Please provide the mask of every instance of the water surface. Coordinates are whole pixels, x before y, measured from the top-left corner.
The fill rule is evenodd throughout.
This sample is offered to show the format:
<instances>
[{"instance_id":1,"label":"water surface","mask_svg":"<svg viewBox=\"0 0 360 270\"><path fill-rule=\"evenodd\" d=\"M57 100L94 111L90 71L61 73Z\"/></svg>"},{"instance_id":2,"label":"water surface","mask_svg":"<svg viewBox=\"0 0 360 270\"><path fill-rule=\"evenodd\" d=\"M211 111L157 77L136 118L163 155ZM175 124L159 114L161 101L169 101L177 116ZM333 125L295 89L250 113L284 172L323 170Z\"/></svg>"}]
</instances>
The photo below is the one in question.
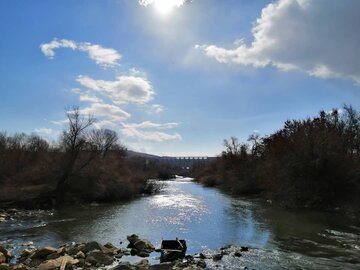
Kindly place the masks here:
<instances>
[{"instance_id":1,"label":"water surface","mask_svg":"<svg viewBox=\"0 0 360 270\"><path fill-rule=\"evenodd\" d=\"M248 246L253 249L241 258L227 258L216 268L241 269L242 265L259 269L287 269L291 268L302 269L326 269L330 268L347 269L359 269L360 257L360 227L351 220L338 214L309 211L292 212L279 209L255 199L244 199L231 197L213 188L206 188L187 179L173 181L165 181L165 186L160 194L142 197L129 202L94 205L78 205L64 208L54 212L39 211L36 218L30 217L21 221L17 220L0 223L0 240L17 245L27 241L33 241L36 246L51 245L55 246L73 241L80 242L95 240L102 243L111 242L117 246L126 245L126 235L135 233L152 241L155 245L159 245L162 239L173 239L177 237L187 240L189 254L202 251L209 252L228 244Z\"/></svg>"}]
</instances>

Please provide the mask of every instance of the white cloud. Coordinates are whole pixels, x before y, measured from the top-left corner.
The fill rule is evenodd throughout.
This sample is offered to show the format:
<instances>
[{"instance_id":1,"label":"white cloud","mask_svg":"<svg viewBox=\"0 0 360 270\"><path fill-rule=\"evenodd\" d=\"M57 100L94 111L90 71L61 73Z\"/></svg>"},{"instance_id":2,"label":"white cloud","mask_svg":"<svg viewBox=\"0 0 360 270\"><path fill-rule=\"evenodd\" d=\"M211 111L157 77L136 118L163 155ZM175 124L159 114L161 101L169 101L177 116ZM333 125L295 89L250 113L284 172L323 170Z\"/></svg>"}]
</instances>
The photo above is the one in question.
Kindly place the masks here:
<instances>
[{"instance_id":1,"label":"white cloud","mask_svg":"<svg viewBox=\"0 0 360 270\"><path fill-rule=\"evenodd\" d=\"M158 104L153 104L151 107L151 108L155 114L159 114L163 112L164 111L164 107L162 105Z\"/></svg>"},{"instance_id":2,"label":"white cloud","mask_svg":"<svg viewBox=\"0 0 360 270\"><path fill-rule=\"evenodd\" d=\"M41 128L38 128L34 129L34 132L45 135L52 135L54 132L54 130L50 128L46 128L45 127Z\"/></svg>"},{"instance_id":3,"label":"white cloud","mask_svg":"<svg viewBox=\"0 0 360 270\"><path fill-rule=\"evenodd\" d=\"M94 103L102 103L103 101L99 98L95 96L83 93L82 92L79 96L80 101Z\"/></svg>"},{"instance_id":4,"label":"white cloud","mask_svg":"<svg viewBox=\"0 0 360 270\"><path fill-rule=\"evenodd\" d=\"M360 84L360 17L357 13L360 9L360 1L318 0L279 0L266 6L262 11L261 17L257 20L252 30L253 40L250 45L246 45L243 40L237 41L234 49L228 49L214 45L194 46L204 51L207 56L215 59L219 62L228 64L249 65L256 67L264 67L268 65L272 65L284 71L295 69L306 71L309 75L321 78L340 78L351 79Z\"/></svg>"},{"instance_id":5,"label":"white cloud","mask_svg":"<svg viewBox=\"0 0 360 270\"><path fill-rule=\"evenodd\" d=\"M124 127L121 131L124 135L133 139L135 139L145 141L161 142L168 141L180 140L182 139L181 135L177 133L173 134L163 133L165 132L153 131L146 131L140 130L135 127L129 126L129 125Z\"/></svg>"},{"instance_id":6,"label":"white cloud","mask_svg":"<svg viewBox=\"0 0 360 270\"><path fill-rule=\"evenodd\" d=\"M121 76L117 77L115 81L96 80L90 77L86 76L79 76L77 80L80 84L86 87L91 90L98 91L110 97L114 103L120 104L123 103L129 103L144 104L148 102L153 99L154 93L153 88L150 82L143 77L129 76Z\"/></svg>"},{"instance_id":7,"label":"white cloud","mask_svg":"<svg viewBox=\"0 0 360 270\"><path fill-rule=\"evenodd\" d=\"M104 67L110 67L118 65L118 61L123 57L114 49L110 48L105 48L100 45L96 44L92 44L87 42L81 42L79 43L72 40L62 39L58 39L54 38L51 42L41 44L40 48L44 55L51 59L53 59L55 55L55 49L64 48L69 48L73 50L77 50L81 51L86 52L91 59L97 64Z\"/></svg>"}]
</instances>

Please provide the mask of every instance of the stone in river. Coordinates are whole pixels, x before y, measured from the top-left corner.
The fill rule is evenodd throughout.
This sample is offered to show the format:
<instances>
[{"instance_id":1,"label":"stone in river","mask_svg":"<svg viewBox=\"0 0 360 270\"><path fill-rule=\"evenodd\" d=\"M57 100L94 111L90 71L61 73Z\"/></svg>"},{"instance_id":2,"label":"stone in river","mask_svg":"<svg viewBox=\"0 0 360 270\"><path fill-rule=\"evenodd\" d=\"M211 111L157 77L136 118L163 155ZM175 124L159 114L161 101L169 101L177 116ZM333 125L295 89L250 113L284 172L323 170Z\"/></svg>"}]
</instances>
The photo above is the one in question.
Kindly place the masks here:
<instances>
[{"instance_id":1,"label":"stone in river","mask_svg":"<svg viewBox=\"0 0 360 270\"><path fill-rule=\"evenodd\" d=\"M85 263L89 263L92 265L99 265L97 264L104 265L109 265L113 263L113 259L111 256L107 255L100 251L91 251L87 256L85 260Z\"/></svg>"}]
</instances>

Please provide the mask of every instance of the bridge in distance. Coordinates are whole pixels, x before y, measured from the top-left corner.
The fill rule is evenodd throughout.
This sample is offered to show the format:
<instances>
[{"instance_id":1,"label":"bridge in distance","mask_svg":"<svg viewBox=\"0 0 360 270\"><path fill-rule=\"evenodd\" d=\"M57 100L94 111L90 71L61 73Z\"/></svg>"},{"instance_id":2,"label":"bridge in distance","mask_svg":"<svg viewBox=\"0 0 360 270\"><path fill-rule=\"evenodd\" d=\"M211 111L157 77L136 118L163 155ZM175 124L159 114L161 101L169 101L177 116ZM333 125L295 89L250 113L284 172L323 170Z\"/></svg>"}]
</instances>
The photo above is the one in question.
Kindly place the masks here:
<instances>
[{"instance_id":1,"label":"bridge in distance","mask_svg":"<svg viewBox=\"0 0 360 270\"><path fill-rule=\"evenodd\" d=\"M182 156L178 157L162 156L160 159L161 162L167 164L180 167L185 169L189 169L195 165L204 165L214 160L215 158L216 157L200 156Z\"/></svg>"},{"instance_id":2,"label":"bridge in distance","mask_svg":"<svg viewBox=\"0 0 360 270\"><path fill-rule=\"evenodd\" d=\"M143 158L148 161L153 160L157 160L162 163L167 164L174 166L180 167L185 169L189 169L195 165L205 165L210 162L214 160L216 157L203 156L160 156L143 153L128 150L128 153L127 153L129 157L139 157Z\"/></svg>"}]
</instances>

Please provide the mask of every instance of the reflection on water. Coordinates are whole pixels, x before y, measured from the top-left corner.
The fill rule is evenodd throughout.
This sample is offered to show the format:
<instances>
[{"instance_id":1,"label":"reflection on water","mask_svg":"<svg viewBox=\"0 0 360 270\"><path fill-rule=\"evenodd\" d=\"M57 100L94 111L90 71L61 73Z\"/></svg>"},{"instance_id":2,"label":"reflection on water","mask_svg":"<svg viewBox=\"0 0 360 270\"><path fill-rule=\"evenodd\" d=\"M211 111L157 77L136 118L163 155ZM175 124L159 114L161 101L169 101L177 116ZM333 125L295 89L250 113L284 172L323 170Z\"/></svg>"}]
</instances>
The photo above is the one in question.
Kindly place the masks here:
<instances>
[{"instance_id":1,"label":"reflection on water","mask_svg":"<svg viewBox=\"0 0 360 270\"><path fill-rule=\"evenodd\" d=\"M185 179L181 181L167 181L160 195L148 196L124 203L104 204L96 206L74 206L65 208L55 212L39 212L37 218L0 223L0 239L16 243L32 241L37 245L57 245L70 241L82 242L93 240L119 245L120 241L126 242L126 235L134 233L151 240L154 244L159 245L162 238L183 238L187 240L189 253L215 249L228 244L244 245L252 247L253 251L241 259L228 259L223 267L238 269L239 264L260 268L275 269L292 267L302 269L338 267L342 269L355 267L360 261L360 229L358 225L338 215L312 212L300 212L292 213L263 204L256 200L231 198L215 189L206 188Z\"/></svg>"}]
</instances>

